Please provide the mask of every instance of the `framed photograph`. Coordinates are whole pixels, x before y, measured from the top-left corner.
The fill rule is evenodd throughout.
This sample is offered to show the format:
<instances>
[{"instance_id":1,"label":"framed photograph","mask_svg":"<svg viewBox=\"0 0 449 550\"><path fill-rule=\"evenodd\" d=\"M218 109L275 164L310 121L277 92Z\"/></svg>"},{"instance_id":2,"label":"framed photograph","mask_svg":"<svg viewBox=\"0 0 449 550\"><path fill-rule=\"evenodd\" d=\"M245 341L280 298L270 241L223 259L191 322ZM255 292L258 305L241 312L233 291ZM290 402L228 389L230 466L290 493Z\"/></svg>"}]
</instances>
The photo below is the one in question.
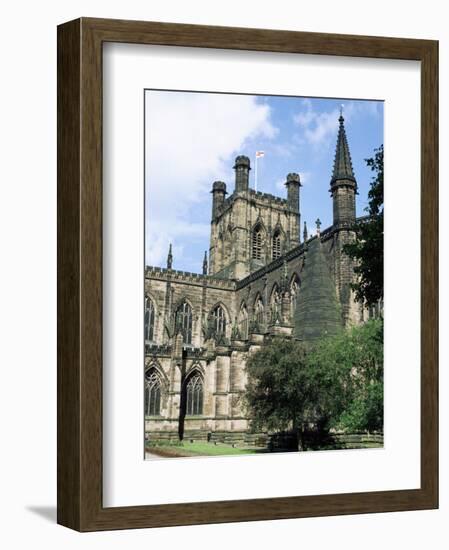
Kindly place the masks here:
<instances>
[{"instance_id":1,"label":"framed photograph","mask_svg":"<svg viewBox=\"0 0 449 550\"><path fill-rule=\"evenodd\" d=\"M438 43L433 41L81 18L58 27L58 523L80 531L153 527L437 508L438 504L438 206Z\"/></svg>"}]
</instances>

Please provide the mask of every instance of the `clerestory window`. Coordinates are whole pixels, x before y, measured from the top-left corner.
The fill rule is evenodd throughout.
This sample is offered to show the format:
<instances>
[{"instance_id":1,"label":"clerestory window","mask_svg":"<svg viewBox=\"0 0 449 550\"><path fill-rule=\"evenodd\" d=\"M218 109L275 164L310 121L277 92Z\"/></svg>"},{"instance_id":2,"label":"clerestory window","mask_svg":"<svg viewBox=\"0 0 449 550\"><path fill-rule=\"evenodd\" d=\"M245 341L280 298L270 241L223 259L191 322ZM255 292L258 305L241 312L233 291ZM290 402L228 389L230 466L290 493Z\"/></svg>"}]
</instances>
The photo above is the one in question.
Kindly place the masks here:
<instances>
[{"instance_id":1,"label":"clerestory window","mask_svg":"<svg viewBox=\"0 0 449 550\"><path fill-rule=\"evenodd\" d=\"M144 335L145 341L154 341L155 310L153 301L149 297L145 297L145 306L144 311L145 309L144 320Z\"/></svg>"},{"instance_id":2,"label":"clerestory window","mask_svg":"<svg viewBox=\"0 0 449 550\"><path fill-rule=\"evenodd\" d=\"M176 312L175 317L176 331L183 334L185 344L192 344L192 310L190 306L187 302L183 302L178 308Z\"/></svg>"}]
</instances>

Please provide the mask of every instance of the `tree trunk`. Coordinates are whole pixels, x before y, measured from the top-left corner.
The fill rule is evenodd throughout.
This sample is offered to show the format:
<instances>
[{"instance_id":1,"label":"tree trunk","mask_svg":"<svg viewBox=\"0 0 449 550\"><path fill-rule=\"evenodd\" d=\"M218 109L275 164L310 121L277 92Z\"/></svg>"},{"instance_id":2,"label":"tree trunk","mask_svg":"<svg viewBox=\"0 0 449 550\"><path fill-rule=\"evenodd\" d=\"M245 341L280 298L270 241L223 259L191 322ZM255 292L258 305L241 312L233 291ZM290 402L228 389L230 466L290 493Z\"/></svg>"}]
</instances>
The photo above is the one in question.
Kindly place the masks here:
<instances>
[{"instance_id":1,"label":"tree trunk","mask_svg":"<svg viewBox=\"0 0 449 550\"><path fill-rule=\"evenodd\" d=\"M298 446L298 451L305 451L306 449L304 435L304 425L301 423L296 429L297 438Z\"/></svg>"}]
</instances>

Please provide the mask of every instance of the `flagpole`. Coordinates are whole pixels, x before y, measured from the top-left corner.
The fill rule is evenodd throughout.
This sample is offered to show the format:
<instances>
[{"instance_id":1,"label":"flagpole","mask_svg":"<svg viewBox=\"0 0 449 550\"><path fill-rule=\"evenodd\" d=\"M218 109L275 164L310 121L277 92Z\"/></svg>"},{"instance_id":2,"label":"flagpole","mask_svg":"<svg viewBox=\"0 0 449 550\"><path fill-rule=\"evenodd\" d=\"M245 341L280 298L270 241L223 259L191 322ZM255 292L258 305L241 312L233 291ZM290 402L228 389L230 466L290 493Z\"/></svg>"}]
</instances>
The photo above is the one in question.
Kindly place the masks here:
<instances>
[{"instance_id":1,"label":"flagpole","mask_svg":"<svg viewBox=\"0 0 449 550\"><path fill-rule=\"evenodd\" d=\"M256 151L255 154L255 190L257 193L258 174L258 159L264 156L264 151Z\"/></svg>"},{"instance_id":2,"label":"flagpole","mask_svg":"<svg viewBox=\"0 0 449 550\"><path fill-rule=\"evenodd\" d=\"M257 158L257 153L256 151L255 158L255 190L257 193L257 174L258 174L257 170L258 162L257 164L258 156Z\"/></svg>"}]
</instances>

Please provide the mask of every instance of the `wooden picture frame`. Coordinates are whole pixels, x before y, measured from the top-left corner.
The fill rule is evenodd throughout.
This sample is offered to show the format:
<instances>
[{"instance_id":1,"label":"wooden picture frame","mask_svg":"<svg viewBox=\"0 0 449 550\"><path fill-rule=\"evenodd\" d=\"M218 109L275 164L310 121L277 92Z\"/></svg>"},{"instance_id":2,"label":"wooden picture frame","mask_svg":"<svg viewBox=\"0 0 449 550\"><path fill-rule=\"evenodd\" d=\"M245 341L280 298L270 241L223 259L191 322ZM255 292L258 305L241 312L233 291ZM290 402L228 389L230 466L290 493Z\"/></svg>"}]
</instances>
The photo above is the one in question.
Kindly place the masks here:
<instances>
[{"instance_id":1,"label":"wooden picture frame","mask_svg":"<svg viewBox=\"0 0 449 550\"><path fill-rule=\"evenodd\" d=\"M150 22L82 18L58 26L58 479L58 523L80 531L152 527L411 510L431 509L438 506L438 211L438 42L425 40L355 36L270 30L216 27ZM421 488L417 489L226 501L105 508L102 502L102 46L103 42L117 42L340 56L413 60L421 61L421 396Z\"/></svg>"}]
</instances>

